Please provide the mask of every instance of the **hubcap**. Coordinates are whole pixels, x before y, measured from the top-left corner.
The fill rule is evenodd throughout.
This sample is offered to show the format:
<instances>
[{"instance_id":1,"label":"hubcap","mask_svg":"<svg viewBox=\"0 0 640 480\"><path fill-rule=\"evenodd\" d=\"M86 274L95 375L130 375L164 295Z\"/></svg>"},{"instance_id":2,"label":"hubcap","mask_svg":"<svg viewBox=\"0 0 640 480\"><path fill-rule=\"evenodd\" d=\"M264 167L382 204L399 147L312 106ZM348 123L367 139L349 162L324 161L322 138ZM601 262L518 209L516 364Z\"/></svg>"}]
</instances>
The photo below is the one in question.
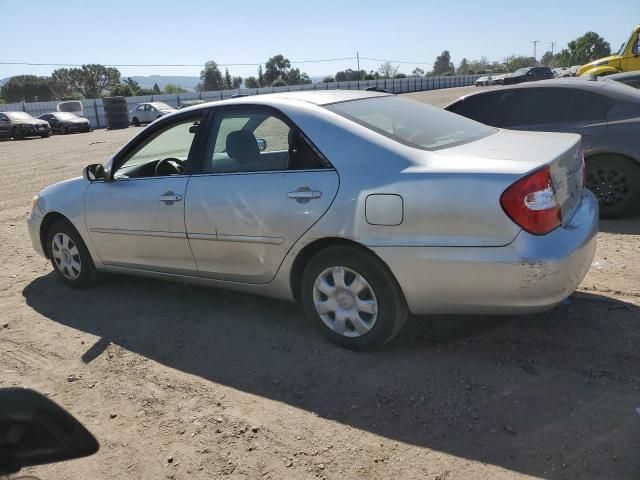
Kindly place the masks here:
<instances>
[{"instance_id":1,"label":"hubcap","mask_svg":"<svg viewBox=\"0 0 640 480\"><path fill-rule=\"evenodd\" d=\"M625 173L611 168L595 168L587 175L587 187L594 192L601 205L608 207L624 205L628 200L631 191L631 187L628 178Z\"/></svg>"},{"instance_id":2,"label":"hubcap","mask_svg":"<svg viewBox=\"0 0 640 480\"><path fill-rule=\"evenodd\" d=\"M52 255L59 272L66 278L72 280L77 279L81 271L81 261L78 249L71 237L64 233L58 233L53 237L52 246Z\"/></svg>"},{"instance_id":3,"label":"hubcap","mask_svg":"<svg viewBox=\"0 0 640 480\"><path fill-rule=\"evenodd\" d=\"M378 315L378 303L373 289L365 278L354 270L340 266L326 268L317 278L314 285L313 295L314 305L318 314L325 325L335 332L346 337L359 337L369 333L374 326Z\"/></svg>"}]
</instances>

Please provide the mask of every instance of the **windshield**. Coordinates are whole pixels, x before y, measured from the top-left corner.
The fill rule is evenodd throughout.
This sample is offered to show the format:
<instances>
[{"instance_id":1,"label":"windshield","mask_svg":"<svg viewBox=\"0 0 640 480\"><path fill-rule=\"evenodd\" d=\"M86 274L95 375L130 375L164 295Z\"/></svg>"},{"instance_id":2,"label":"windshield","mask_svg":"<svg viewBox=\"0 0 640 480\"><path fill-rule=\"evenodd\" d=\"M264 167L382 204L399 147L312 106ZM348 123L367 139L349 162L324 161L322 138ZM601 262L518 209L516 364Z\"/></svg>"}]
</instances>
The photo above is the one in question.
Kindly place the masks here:
<instances>
[{"instance_id":1,"label":"windshield","mask_svg":"<svg viewBox=\"0 0 640 480\"><path fill-rule=\"evenodd\" d=\"M5 113L10 119L18 121L31 121L35 120L32 116L25 112L5 112Z\"/></svg>"},{"instance_id":2,"label":"windshield","mask_svg":"<svg viewBox=\"0 0 640 480\"><path fill-rule=\"evenodd\" d=\"M370 129L404 144L412 147L430 150L443 148L473 141L496 132L496 129L444 110L427 105L423 103L394 96L383 96L330 104L326 108Z\"/></svg>"},{"instance_id":3,"label":"windshield","mask_svg":"<svg viewBox=\"0 0 640 480\"><path fill-rule=\"evenodd\" d=\"M518 74L518 75L522 74L526 74L529 70L529 68L520 68L513 73L514 75Z\"/></svg>"},{"instance_id":4,"label":"windshield","mask_svg":"<svg viewBox=\"0 0 640 480\"><path fill-rule=\"evenodd\" d=\"M60 113L55 113L54 116L59 119L62 120L72 120L78 118L78 116L72 113L67 112L64 112Z\"/></svg>"},{"instance_id":5,"label":"windshield","mask_svg":"<svg viewBox=\"0 0 640 480\"><path fill-rule=\"evenodd\" d=\"M172 110L173 108L165 103L161 102L155 102L151 103L156 109L161 110Z\"/></svg>"},{"instance_id":6,"label":"windshield","mask_svg":"<svg viewBox=\"0 0 640 480\"><path fill-rule=\"evenodd\" d=\"M621 56L624 54L624 50L626 45L626 42L623 42L620 47L616 55Z\"/></svg>"}]
</instances>

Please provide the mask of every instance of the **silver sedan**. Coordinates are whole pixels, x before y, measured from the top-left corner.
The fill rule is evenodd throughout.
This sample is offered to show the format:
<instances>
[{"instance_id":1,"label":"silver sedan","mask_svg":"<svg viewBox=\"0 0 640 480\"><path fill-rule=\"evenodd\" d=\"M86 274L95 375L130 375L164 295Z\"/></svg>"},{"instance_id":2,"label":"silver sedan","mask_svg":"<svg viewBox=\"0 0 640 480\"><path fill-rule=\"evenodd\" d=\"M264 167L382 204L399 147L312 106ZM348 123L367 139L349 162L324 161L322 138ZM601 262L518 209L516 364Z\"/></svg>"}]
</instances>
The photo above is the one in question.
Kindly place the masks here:
<instances>
[{"instance_id":1,"label":"silver sedan","mask_svg":"<svg viewBox=\"0 0 640 480\"><path fill-rule=\"evenodd\" d=\"M452 313L513 314L548 310L572 293L586 274L595 252L599 209L593 194L584 188L584 164L579 135L500 130L411 100L378 92L328 91L287 93L240 98L196 106L162 117L135 137L105 163L86 166L83 176L50 186L35 196L28 224L35 250L49 259L61 279L72 288L89 286L100 272L127 273L234 289L302 303L310 319L331 341L353 350L379 347L398 334L409 314Z\"/></svg>"}]
</instances>

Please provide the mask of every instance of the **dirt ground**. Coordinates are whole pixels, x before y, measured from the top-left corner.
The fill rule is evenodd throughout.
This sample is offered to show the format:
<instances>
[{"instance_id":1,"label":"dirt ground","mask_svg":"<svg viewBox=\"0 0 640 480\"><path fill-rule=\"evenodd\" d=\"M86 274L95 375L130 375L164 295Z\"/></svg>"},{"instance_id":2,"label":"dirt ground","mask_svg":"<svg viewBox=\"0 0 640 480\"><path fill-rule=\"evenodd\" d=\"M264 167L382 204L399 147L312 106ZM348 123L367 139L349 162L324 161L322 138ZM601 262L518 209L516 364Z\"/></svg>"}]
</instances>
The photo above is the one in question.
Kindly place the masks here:
<instances>
[{"instance_id":1,"label":"dirt ground","mask_svg":"<svg viewBox=\"0 0 640 480\"><path fill-rule=\"evenodd\" d=\"M28 470L46 479L148 479L253 478L402 479L551 478L555 479L640 478L640 297L640 218L603 222L593 267L578 291L564 303L546 314L516 317L413 317L400 337L381 352L352 353L328 344L308 326L299 306L241 294L145 279L113 276L89 291L68 290L53 274L48 262L33 252L24 223L32 196L46 185L79 174L82 166L101 160L141 129L132 129L0 143L0 313L0 386L23 385L42 391L76 415L98 438L102 447L94 457ZM441 106L471 88L415 94L410 96Z\"/></svg>"}]
</instances>

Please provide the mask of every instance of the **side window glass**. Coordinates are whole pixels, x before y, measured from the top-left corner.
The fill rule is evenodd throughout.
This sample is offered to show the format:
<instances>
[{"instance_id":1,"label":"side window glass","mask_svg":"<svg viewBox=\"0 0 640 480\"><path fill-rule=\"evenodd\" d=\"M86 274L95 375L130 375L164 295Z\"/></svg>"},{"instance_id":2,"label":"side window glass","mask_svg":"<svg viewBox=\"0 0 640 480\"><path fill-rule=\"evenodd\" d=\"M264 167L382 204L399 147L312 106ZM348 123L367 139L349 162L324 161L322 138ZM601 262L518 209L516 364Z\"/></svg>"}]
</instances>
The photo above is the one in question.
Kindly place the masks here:
<instances>
[{"instance_id":1,"label":"side window glass","mask_svg":"<svg viewBox=\"0 0 640 480\"><path fill-rule=\"evenodd\" d=\"M212 134L214 139L209 147L203 166L203 173L224 173L270 171L315 168L325 168L325 164L303 136L290 127L284 120L269 112L257 110L242 110L240 111L223 111L217 114L212 126Z\"/></svg>"},{"instance_id":2,"label":"side window glass","mask_svg":"<svg viewBox=\"0 0 640 480\"><path fill-rule=\"evenodd\" d=\"M523 103L526 114L526 124L530 125L565 122L567 120L568 106L566 90L554 88L537 88L529 90L524 94Z\"/></svg>"},{"instance_id":3,"label":"side window glass","mask_svg":"<svg viewBox=\"0 0 640 480\"><path fill-rule=\"evenodd\" d=\"M189 153L195 137L196 128L191 128L198 124L200 118L192 118L170 126L159 132L154 134L129 156L119 168L115 174L115 178L133 178L178 175L185 174Z\"/></svg>"},{"instance_id":4,"label":"side window glass","mask_svg":"<svg viewBox=\"0 0 640 480\"><path fill-rule=\"evenodd\" d=\"M524 125L528 123L526 106L526 90L522 89L515 89L502 92L497 102L496 109L496 115L497 121L495 126L506 128Z\"/></svg>"},{"instance_id":5,"label":"side window glass","mask_svg":"<svg viewBox=\"0 0 640 480\"><path fill-rule=\"evenodd\" d=\"M569 107L568 120L577 122L594 121L598 121L605 120L612 103L606 98L599 95L589 93L576 90L570 90L565 93L567 93L567 99L569 103Z\"/></svg>"},{"instance_id":6,"label":"side window glass","mask_svg":"<svg viewBox=\"0 0 640 480\"><path fill-rule=\"evenodd\" d=\"M137 111L144 111L145 109L145 105L140 105L137 107Z\"/></svg>"}]
</instances>

